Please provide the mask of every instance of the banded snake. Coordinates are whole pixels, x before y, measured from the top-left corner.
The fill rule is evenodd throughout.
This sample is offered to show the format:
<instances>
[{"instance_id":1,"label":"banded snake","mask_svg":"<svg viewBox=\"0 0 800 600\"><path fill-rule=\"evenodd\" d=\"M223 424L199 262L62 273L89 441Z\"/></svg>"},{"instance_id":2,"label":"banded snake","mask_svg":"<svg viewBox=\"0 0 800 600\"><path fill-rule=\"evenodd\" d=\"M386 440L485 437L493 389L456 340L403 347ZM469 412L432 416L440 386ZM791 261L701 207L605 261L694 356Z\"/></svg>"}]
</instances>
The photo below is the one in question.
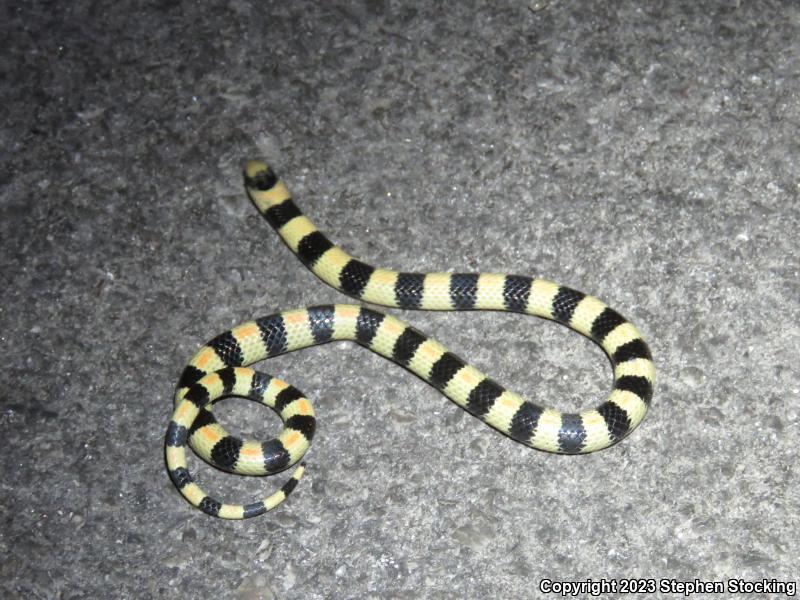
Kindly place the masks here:
<instances>
[{"instance_id":1,"label":"banded snake","mask_svg":"<svg viewBox=\"0 0 800 600\"><path fill-rule=\"evenodd\" d=\"M397 308L439 311L492 310L526 313L561 323L598 343L613 364L614 385L605 403L580 413L565 413L529 402L481 373L431 338L393 316L354 304L323 305L281 312L242 324L212 339L196 353L182 373L175 397L175 408L165 439L166 462L172 481L188 501L209 515L230 519L248 518L271 510L284 501L303 475L302 462L285 485L268 497L246 505L226 504L209 496L197 485L186 464L185 447L188 443L201 458L225 471L259 476L277 473L299 462L313 439L316 423L312 404L292 385L247 367L265 358L335 340L351 340L407 368L484 422L519 442L544 451L568 454L586 453L606 448L628 435L643 420L653 393L655 370L650 351L636 328L617 312L592 296L542 279L494 273L405 273L374 267L352 257L326 237L299 210L285 184L264 163L250 161L244 170L245 186L252 202L306 267L327 284L363 302ZM240 396L264 403L278 413L285 425L279 436L268 441L241 440L225 432L210 410L211 403L226 396Z\"/></svg>"}]
</instances>

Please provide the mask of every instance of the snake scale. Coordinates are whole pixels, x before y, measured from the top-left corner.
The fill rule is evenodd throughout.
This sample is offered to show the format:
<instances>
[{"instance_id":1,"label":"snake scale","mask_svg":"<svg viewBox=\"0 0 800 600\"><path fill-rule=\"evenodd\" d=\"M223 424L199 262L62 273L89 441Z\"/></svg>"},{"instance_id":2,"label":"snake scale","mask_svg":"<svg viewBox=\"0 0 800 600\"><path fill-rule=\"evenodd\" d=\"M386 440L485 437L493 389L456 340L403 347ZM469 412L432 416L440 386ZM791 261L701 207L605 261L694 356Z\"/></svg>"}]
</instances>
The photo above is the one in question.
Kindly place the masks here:
<instances>
[{"instance_id":1,"label":"snake scale","mask_svg":"<svg viewBox=\"0 0 800 600\"><path fill-rule=\"evenodd\" d=\"M175 396L175 409L165 438L166 462L172 481L188 501L209 515L230 519L247 518L267 512L285 500L303 475L303 462L280 489L269 496L246 505L226 504L205 494L187 468L185 446L189 444L202 459L226 471L260 476L280 472L299 462L313 439L316 423L312 404L294 386L246 367L265 358L335 340L352 340L414 372L464 409L511 438L536 449L563 454L587 453L607 447L627 436L644 418L653 393L655 370L650 351L636 328L617 312L592 296L542 279L495 273L409 273L377 268L352 257L322 234L299 210L285 184L263 163L250 161L243 174L249 198L304 265L328 285L363 302L397 308L443 311L492 310L526 313L561 323L598 343L610 359L613 369L613 387L605 402L581 413L564 413L527 401L483 374L431 338L393 316L354 304L323 305L281 312L242 324L212 339L196 353L182 373ZM278 437L265 442L241 440L225 432L210 410L212 402L227 396L238 396L264 403L278 413L285 425Z\"/></svg>"}]
</instances>

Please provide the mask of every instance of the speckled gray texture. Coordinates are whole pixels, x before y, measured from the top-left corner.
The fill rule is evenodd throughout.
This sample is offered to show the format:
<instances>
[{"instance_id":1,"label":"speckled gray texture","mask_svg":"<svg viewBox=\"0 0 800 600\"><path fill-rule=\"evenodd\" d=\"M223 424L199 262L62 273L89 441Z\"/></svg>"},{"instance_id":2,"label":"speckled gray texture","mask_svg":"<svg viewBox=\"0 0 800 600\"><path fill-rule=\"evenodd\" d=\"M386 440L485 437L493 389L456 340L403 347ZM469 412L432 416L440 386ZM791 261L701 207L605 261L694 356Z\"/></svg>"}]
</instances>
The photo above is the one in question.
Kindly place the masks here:
<instances>
[{"instance_id":1,"label":"speckled gray texture","mask_svg":"<svg viewBox=\"0 0 800 600\"><path fill-rule=\"evenodd\" d=\"M349 2L76 2L9 3L2 9L0 67L2 301L0 324L3 461L0 591L9 598L531 598L542 578L797 579L800 292L797 236L800 232L800 7L794 2L505 2L447 3ZM166 476L162 445L175 383L185 361L203 341L239 322L283 309L346 299L305 270L245 199L239 170L247 157L264 157L284 175L302 207L331 238L365 261L405 270L484 270L539 275L599 296L635 322L651 344L660 376L652 410L641 427L621 445L589 456L565 457L532 451L482 425L414 376L355 345L328 345L272 360L261 368L285 377L317 402L319 426L306 478L285 506L264 517L234 524L206 517L183 501ZM518 315L398 313L510 387L534 399L572 410L598 403L609 389L608 364L598 347L560 326ZM253 499L281 482L221 475L194 460L204 485L228 499ZM218 407L225 421L244 433L269 436L279 421L240 400Z\"/></svg>"}]
</instances>

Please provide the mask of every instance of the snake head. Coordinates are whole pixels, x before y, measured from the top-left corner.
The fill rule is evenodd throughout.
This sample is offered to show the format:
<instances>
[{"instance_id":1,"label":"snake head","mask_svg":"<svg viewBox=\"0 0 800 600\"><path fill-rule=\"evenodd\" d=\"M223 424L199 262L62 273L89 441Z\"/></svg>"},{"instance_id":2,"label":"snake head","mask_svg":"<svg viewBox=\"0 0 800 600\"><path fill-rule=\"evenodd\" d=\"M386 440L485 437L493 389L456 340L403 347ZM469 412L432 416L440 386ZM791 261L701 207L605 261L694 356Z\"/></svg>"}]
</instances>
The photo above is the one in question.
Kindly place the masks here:
<instances>
[{"instance_id":1,"label":"snake head","mask_svg":"<svg viewBox=\"0 0 800 600\"><path fill-rule=\"evenodd\" d=\"M249 189L260 191L270 191L278 182L278 177L270 167L266 164L258 161L251 160L247 162L244 172L245 185Z\"/></svg>"}]
</instances>

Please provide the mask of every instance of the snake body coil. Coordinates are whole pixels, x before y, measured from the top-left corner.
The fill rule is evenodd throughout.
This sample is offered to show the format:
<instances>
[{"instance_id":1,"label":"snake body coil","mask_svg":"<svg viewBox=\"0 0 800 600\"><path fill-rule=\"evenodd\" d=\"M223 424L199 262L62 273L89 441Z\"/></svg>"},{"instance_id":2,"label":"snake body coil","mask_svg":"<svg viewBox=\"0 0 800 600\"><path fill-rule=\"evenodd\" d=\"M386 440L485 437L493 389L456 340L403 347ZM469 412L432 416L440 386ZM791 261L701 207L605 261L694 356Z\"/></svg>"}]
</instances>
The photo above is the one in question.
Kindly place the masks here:
<instances>
[{"instance_id":1,"label":"snake body coil","mask_svg":"<svg viewBox=\"0 0 800 600\"><path fill-rule=\"evenodd\" d=\"M487 273L404 273L373 267L352 257L330 241L299 210L286 187L265 164L250 161L245 169L245 184L251 200L299 259L325 283L364 302L398 308L432 310L494 310L520 312L558 321L598 343L611 360L614 376L613 389L604 403L580 413L564 413L526 401L448 351L443 345L394 317L357 305L326 305L281 312L239 326L212 339L195 354L181 376L175 398L176 406L166 437L166 459L171 478L184 497L208 514L231 519L250 517L271 510L286 498L303 474L302 463L282 488L265 499L244 506L222 503L206 495L194 481L186 466L185 447L188 442L197 454L220 469L243 474L272 474L297 464L309 446L316 427L311 403L295 388L279 380L245 367L265 358L335 340L352 340L411 370L476 417L523 444L545 451L568 454L587 453L607 447L627 436L643 419L652 396L656 373L648 347L633 325L598 299L545 280L523 276ZM259 401L279 412L285 427L279 436L267 442L241 440L228 434L217 422L209 407L217 399L231 394Z\"/></svg>"}]
</instances>

